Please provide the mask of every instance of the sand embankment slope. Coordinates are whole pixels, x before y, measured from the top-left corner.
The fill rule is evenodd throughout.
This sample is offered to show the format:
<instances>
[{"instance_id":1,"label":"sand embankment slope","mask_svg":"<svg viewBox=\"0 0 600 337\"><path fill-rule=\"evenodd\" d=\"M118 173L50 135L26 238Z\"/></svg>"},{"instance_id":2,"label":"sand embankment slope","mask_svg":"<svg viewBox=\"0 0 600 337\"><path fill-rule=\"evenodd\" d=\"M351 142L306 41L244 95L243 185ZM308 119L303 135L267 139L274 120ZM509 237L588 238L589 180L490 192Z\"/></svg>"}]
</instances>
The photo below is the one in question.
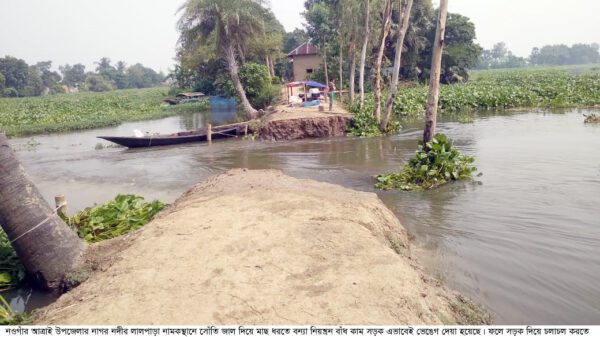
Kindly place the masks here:
<instances>
[{"instance_id":1,"label":"sand embankment slope","mask_svg":"<svg viewBox=\"0 0 600 337\"><path fill-rule=\"evenodd\" d=\"M425 275L411 258L406 232L394 214L373 194L350 190L334 185L288 177L276 170L256 171L234 170L201 182L139 232L114 241L120 251L111 256L110 263L99 264L89 279L36 316L37 324L427 324L465 322L465 317L474 318L463 307L470 307Z\"/></svg>"}]
</instances>

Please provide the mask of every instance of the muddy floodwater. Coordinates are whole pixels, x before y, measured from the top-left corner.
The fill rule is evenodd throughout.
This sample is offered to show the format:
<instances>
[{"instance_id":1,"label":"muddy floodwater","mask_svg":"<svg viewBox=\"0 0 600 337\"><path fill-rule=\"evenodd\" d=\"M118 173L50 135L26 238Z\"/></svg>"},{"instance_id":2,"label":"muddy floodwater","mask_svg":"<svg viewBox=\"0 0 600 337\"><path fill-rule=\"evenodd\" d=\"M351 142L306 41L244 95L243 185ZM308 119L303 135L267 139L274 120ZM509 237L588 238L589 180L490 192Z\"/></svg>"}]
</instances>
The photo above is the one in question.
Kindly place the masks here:
<instances>
[{"instance_id":1,"label":"muddy floodwater","mask_svg":"<svg viewBox=\"0 0 600 337\"><path fill-rule=\"evenodd\" d=\"M600 126L584 125L582 111L570 111L563 113L522 113L480 116L471 125L444 120L437 131L447 133L462 151L476 156L476 165L483 174L474 181L451 184L436 190L423 192L376 192L415 236L420 258L428 269L452 288L458 290L489 308L499 324L599 324L600 317ZM99 135L131 135L133 129L155 132L170 132L201 126L211 119L216 123L234 118L229 112L169 118L158 121L123 124L119 127L29 138L13 139L12 143L34 181L50 202L56 194L66 194L71 212L111 199L118 193L132 193L171 202L198 181L231 168L278 169L292 176L329 182L364 191L373 191L373 176L379 173L396 171L414 153L421 126L408 127L398 135L372 139L340 138L273 143L236 139L207 144L192 144L176 147L130 150L119 148L95 149L98 143L109 144L94 138ZM23 296L11 299L24 305Z\"/></svg>"}]
</instances>

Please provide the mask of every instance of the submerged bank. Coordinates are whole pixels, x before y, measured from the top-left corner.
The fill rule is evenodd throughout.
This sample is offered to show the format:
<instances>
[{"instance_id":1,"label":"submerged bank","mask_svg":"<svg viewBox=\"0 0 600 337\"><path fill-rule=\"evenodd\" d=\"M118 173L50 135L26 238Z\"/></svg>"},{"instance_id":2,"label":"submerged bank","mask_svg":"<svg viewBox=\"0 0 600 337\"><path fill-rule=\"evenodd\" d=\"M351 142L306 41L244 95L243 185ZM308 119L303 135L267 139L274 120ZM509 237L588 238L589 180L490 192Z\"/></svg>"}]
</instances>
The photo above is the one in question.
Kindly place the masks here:
<instances>
[{"instance_id":1,"label":"submerged bank","mask_svg":"<svg viewBox=\"0 0 600 337\"><path fill-rule=\"evenodd\" d=\"M436 281L427 277L412 257L406 232L396 217L374 194L358 192L334 185L292 178L272 170L255 171L233 170L199 183L143 229L129 236L103 244L115 245L116 249L105 246L100 251L111 251L111 259L99 264L89 279L40 313L35 319L36 324L315 324L474 324L488 322L488 316L462 297L445 289Z\"/></svg>"}]
</instances>

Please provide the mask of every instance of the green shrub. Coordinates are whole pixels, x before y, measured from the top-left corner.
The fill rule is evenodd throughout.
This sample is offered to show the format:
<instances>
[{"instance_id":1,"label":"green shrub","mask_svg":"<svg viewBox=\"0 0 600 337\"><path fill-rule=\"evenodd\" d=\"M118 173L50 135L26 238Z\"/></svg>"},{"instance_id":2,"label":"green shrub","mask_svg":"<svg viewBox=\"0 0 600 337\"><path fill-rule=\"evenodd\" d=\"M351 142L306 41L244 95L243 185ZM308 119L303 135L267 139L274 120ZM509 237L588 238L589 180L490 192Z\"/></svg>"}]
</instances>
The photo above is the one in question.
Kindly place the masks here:
<instances>
[{"instance_id":1,"label":"green shrub","mask_svg":"<svg viewBox=\"0 0 600 337\"><path fill-rule=\"evenodd\" d=\"M377 119L373 115L371 111L363 110L359 110L354 113L351 121L351 125L349 130L349 134L353 136L364 137L373 137L381 135Z\"/></svg>"},{"instance_id":2,"label":"green shrub","mask_svg":"<svg viewBox=\"0 0 600 337\"><path fill-rule=\"evenodd\" d=\"M242 85L246 93L246 97L254 108L259 109L265 108L273 102L279 95L280 86L272 84L272 80L265 65L254 63L247 63L240 68L239 75ZM237 93L228 73L221 73L213 85L218 88L218 92L229 97L237 97Z\"/></svg>"},{"instance_id":3,"label":"green shrub","mask_svg":"<svg viewBox=\"0 0 600 337\"><path fill-rule=\"evenodd\" d=\"M25 269L19 260L12 246L9 241L7 234L2 230L0 228L0 290L2 289L9 288L21 282L25 276Z\"/></svg>"},{"instance_id":4,"label":"green shrub","mask_svg":"<svg viewBox=\"0 0 600 337\"><path fill-rule=\"evenodd\" d=\"M166 207L166 205L158 201L146 203L142 197L131 195L119 195L112 201L110 201L103 205L92 208L87 208L66 220L69 224L78 234L78 236L89 242L98 242L120 236L143 226L149 222L153 216Z\"/></svg>"},{"instance_id":5,"label":"green shrub","mask_svg":"<svg viewBox=\"0 0 600 337\"><path fill-rule=\"evenodd\" d=\"M399 190L411 191L435 188L451 181L458 180L469 179L477 169L471 165L474 161L473 157L463 155L453 147L452 142L443 134L437 134L431 142L427 144L430 151L426 152L421 141L419 144L418 149L415 155L403 169L401 173L377 176L376 188L384 190L390 190L394 189Z\"/></svg>"}]
</instances>

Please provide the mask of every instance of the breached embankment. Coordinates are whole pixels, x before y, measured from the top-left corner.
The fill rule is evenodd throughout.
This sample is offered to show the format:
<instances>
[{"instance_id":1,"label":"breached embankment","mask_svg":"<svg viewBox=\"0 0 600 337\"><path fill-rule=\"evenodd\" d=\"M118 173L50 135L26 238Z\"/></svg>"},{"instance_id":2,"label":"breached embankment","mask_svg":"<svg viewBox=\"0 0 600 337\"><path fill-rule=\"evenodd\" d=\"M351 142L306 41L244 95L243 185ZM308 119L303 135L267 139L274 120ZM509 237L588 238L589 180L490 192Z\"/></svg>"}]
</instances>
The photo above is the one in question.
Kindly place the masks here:
<instances>
[{"instance_id":1,"label":"breached embankment","mask_svg":"<svg viewBox=\"0 0 600 337\"><path fill-rule=\"evenodd\" d=\"M261 122L258 128L258 132L260 139L272 141L293 140L311 138L323 138L341 136L346 134L352 119L352 115L336 103L333 110L320 112L317 107L308 107L304 108L296 107L290 107L283 104L279 105L274 108L275 112L265 117Z\"/></svg>"},{"instance_id":2,"label":"breached embankment","mask_svg":"<svg viewBox=\"0 0 600 337\"><path fill-rule=\"evenodd\" d=\"M37 314L35 324L393 324L483 323L485 317L472 305L426 276L411 257L406 231L391 211L373 194L355 191L329 184L292 178L273 170L256 171L234 170L199 183L144 228L126 237L103 243L104 251L111 251L109 245L116 245L109 260L98 263L89 279Z\"/></svg>"}]
</instances>

